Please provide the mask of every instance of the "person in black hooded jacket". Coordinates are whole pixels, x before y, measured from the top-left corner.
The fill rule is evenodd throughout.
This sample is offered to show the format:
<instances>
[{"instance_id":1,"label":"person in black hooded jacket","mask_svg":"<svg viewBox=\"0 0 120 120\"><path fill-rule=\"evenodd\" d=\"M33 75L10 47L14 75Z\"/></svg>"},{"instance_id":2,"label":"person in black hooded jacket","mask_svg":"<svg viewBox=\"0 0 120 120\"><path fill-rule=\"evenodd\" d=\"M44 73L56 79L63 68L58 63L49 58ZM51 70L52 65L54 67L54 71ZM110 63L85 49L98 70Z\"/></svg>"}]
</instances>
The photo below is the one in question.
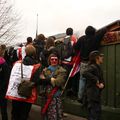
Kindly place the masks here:
<instances>
[{"instance_id":1,"label":"person in black hooded jacket","mask_svg":"<svg viewBox=\"0 0 120 120\"><path fill-rule=\"evenodd\" d=\"M1 44L0 49L0 106L1 112L2 120L8 120L7 109L7 99L5 99L5 96L7 89L9 79L10 71L9 67L6 62L4 58L3 57L4 53L4 49Z\"/></svg>"},{"instance_id":2,"label":"person in black hooded jacket","mask_svg":"<svg viewBox=\"0 0 120 120\"><path fill-rule=\"evenodd\" d=\"M78 96L80 103L82 100L84 90L85 82L86 81L84 77L81 75L83 74L85 70L87 65L88 65L89 55L89 53L95 50L99 50L101 41L103 37L107 31L107 28L104 28L98 31L96 31L96 29L92 26L88 26L85 31L85 35L81 36L78 40L76 44L74 45L74 49L77 50L81 51L80 52L81 63L80 66L80 76L79 85Z\"/></svg>"},{"instance_id":3,"label":"person in black hooded jacket","mask_svg":"<svg viewBox=\"0 0 120 120\"><path fill-rule=\"evenodd\" d=\"M94 27L90 26L88 26L85 31L85 35L81 36L78 40L76 44L75 43L74 47L76 50L80 50L81 61L88 61L89 59L89 54L91 51L98 50L100 47L100 43L104 35L107 31L107 29L105 28L98 31L96 31L96 29Z\"/></svg>"}]
</instances>

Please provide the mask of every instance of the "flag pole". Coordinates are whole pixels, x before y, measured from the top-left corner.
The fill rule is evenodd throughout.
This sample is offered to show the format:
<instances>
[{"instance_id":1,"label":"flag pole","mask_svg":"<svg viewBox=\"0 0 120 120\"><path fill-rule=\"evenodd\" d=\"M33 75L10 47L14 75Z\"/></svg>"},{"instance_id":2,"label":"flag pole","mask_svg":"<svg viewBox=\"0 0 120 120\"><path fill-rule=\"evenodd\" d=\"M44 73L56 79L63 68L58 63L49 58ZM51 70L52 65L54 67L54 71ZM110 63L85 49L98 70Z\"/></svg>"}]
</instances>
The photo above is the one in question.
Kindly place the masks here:
<instances>
[{"instance_id":1,"label":"flag pole","mask_svg":"<svg viewBox=\"0 0 120 120\"><path fill-rule=\"evenodd\" d=\"M36 26L36 37L37 39L38 31L38 13L37 15Z\"/></svg>"},{"instance_id":2,"label":"flag pole","mask_svg":"<svg viewBox=\"0 0 120 120\"><path fill-rule=\"evenodd\" d=\"M64 86L62 91L61 92L61 96L62 96L65 90L68 83L70 77L72 73L74 66L75 68L75 63L74 63L72 68L68 76Z\"/></svg>"},{"instance_id":3,"label":"flag pole","mask_svg":"<svg viewBox=\"0 0 120 120\"><path fill-rule=\"evenodd\" d=\"M71 78L72 72L73 72L76 65L77 60L79 60L77 56L76 58L73 65L71 70L68 76L64 86L62 92L61 91L61 96L62 96L64 92L69 81L70 76ZM80 56L80 52L79 51L78 56Z\"/></svg>"}]
</instances>

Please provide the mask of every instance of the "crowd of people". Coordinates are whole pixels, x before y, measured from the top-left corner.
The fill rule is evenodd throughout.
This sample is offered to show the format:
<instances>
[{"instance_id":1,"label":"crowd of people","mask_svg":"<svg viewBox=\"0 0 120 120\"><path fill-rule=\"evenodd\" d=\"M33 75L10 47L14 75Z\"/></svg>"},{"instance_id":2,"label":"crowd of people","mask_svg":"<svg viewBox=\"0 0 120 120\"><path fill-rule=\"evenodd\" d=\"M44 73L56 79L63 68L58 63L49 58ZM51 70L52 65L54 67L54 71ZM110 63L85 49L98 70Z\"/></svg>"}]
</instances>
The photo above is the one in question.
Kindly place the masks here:
<instances>
[{"instance_id":1,"label":"crowd of people","mask_svg":"<svg viewBox=\"0 0 120 120\"><path fill-rule=\"evenodd\" d=\"M65 96L71 99L75 99L86 107L88 112L88 120L101 120L101 90L105 87L102 70L100 66L103 62L104 55L99 51L102 38L106 34L107 30L106 28L102 29L98 31L92 26L88 26L85 31L85 35L78 38L73 34L73 28L66 28L66 36L59 41L53 36L46 38L43 34L39 34L33 41L32 37L28 37L25 45L20 44L18 47L10 47L8 48L4 45L0 45L0 105L2 120L8 120L7 109L7 99L11 100L12 102L11 120L28 120L30 110L32 106L36 101L38 94L41 95L42 106L41 110L42 118L44 120L63 120L63 116L64 106L62 106L62 96L66 95ZM23 66L23 77L33 82L34 85L31 96L27 98L19 95L18 92L18 87L21 81L21 63ZM40 87L40 91L38 91L38 87Z\"/></svg>"}]
</instances>

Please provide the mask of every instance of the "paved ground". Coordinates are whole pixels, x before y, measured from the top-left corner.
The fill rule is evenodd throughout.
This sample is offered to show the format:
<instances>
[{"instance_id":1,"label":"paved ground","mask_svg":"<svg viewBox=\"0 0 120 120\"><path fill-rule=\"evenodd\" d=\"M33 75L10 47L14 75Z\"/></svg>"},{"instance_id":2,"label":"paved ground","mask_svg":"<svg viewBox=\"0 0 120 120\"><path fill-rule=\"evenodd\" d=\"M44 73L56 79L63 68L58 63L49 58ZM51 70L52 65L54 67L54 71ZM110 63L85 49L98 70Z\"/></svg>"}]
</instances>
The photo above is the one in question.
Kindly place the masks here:
<instances>
[{"instance_id":1,"label":"paved ground","mask_svg":"<svg viewBox=\"0 0 120 120\"><path fill-rule=\"evenodd\" d=\"M40 107L35 105L34 104L30 113L30 120L40 120ZM65 114L64 120L87 120L84 118L82 118L78 116L76 116L69 114L65 113L64 116ZM32 115L33 113L34 115L35 116Z\"/></svg>"},{"instance_id":2,"label":"paved ground","mask_svg":"<svg viewBox=\"0 0 120 120\"><path fill-rule=\"evenodd\" d=\"M31 111L30 111L29 120L40 120L41 119L40 110L41 110L40 106L34 105L32 107ZM86 120L85 118L82 118L78 116L75 116L70 114L65 113L65 117L64 117L64 120ZM8 114L9 114L9 120L11 120L10 118L11 118L11 104L10 103L8 104ZM0 118L0 120L2 119ZM0 116L1 117L1 116Z\"/></svg>"}]
</instances>

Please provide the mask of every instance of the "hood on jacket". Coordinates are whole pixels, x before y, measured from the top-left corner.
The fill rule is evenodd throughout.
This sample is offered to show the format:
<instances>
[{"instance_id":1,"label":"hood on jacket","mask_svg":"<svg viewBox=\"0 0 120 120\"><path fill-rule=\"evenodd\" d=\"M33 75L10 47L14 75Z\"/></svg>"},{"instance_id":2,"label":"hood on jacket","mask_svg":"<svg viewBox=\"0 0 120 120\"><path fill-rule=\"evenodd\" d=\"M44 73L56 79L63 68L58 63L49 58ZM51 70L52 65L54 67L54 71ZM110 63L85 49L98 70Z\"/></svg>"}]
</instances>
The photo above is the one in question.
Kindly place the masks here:
<instances>
[{"instance_id":1,"label":"hood on jacket","mask_svg":"<svg viewBox=\"0 0 120 120\"><path fill-rule=\"evenodd\" d=\"M5 63L5 59L2 57L0 57L0 65L4 63Z\"/></svg>"},{"instance_id":2,"label":"hood on jacket","mask_svg":"<svg viewBox=\"0 0 120 120\"><path fill-rule=\"evenodd\" d=\"M23 64L26 65L30 65L37 64L37 63L33 57L29 56L25 56L23 60Z\"/></svg>"},{"instance_id":3,"label":"hood on jacket","mask_svg":"<svg viewBox=\"0 0 120 120\"><path fill-rule=\"evenodd\" d=\"M94 35L96 31L96 29L94 27L90 26L88 26L85 31L85 34L88 35Z\"/></svg>"},{"instance_id":4,"label":"hood on jacket","mask_svg":"<svg viewBox=\"0 0 120 120\"><path fill-rule=\"evenodd\" d=\"M35 44L40 45L44 45L45 43L45 41L43 40L38 40L38 38L35 42Z\"/></svg>"}]
</instances>

